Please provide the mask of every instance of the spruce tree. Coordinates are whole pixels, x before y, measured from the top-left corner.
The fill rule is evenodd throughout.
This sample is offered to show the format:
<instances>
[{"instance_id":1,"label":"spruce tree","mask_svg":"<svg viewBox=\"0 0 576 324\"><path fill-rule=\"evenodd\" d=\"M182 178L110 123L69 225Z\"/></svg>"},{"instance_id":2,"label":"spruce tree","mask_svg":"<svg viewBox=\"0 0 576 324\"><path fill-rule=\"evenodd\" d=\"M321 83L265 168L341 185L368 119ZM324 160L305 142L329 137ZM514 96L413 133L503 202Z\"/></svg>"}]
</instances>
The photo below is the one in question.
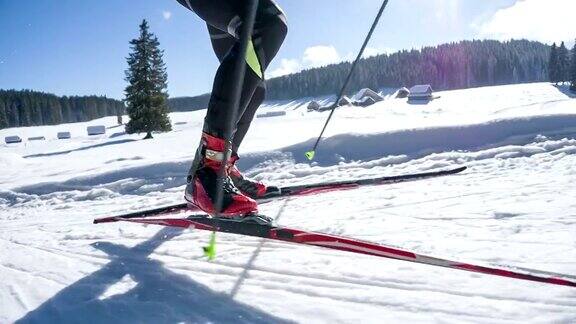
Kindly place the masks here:
<instances>
[{"instance_id":1,"label":"spruce tree","mask_svg":"<svg viewBox=\"0 0 576 324\"><path fill-rule=\"evenodd\" d=\"M550 55L548 67L549 79L550 82L556 83L559 81L559 77L558 72L559 64L558 49L555 43L553 43L553 44L550 51Z\"/></svg>"},{"instance_id":2,"label":"spruce tree","mask_svg":"<svg viewBox=\"0 0 576 324\"><path fill-rule=\"evenodd\" d=\"M8 122L6 114L6 107L3 101L0 97L0 129L7 128L8 126Z\"/></svg>"},{"instance_id":3,"label":"spruce tree","mask_svg":"<svg viewBox=\"0 0 576 324\"><path fill-rule=\"evenodd\" d=\"M576 40L573 49L572 47L571 63L570 76L571 86L571 90L576 91Z\"/></svg>"},{"instance_id":4,"label":"spruce tree","mask_svg":"<svg viewBox=\"0 0 576 324\"><path fill-rule=\"evenodd\" d=\"M564 42L563 41L558 49L558 78L560 82L564 82L568 80L569 80L570 60L570 54L567 48L566 47Z\"/></svg>"},{"instance_id":5,"label":"spruce tree","mask_svg":"<svg viewBox=\"0 0 576 324\"><path fill-rule=\"evenodd\" d=\"M145 139L152 138L152 131L171 131L171 125L168 116L167 95L167 74L165 65L163 61L163 52L159 47L159 41L149 30L148 22L144 19L140 25L140 36L130 42L132 51L127 59L129 67L125 72L126 80L129 84L125 90L127 110L130 120L126 125L126 132L130 134L135 133L146 133Z\"/></svg>"}]
</instances>

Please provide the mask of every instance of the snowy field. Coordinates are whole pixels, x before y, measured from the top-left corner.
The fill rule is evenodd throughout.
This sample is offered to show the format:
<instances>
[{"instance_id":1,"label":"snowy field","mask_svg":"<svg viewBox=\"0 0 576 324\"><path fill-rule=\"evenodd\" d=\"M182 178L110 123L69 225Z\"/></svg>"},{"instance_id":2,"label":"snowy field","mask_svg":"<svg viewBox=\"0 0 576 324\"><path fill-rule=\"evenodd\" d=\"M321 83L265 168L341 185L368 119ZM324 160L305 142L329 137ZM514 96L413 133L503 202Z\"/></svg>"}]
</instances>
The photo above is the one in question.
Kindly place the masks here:
<instances>
[{"instance_id":1,"label":"snowy field","mask_svg":"<svg viewBox=\"0 0 576 324\"><path fill-rule=\"evenodd\" d=\"M171 114L174 130L143 142L140 136L124 134L113 116L85 123L0 130L0 139L13 134L21 137L46 136L46 140L0 146L0 323L193 323L200 322L407 323L576 323L576 289L490 276L323 249L224 234L218 234L218 258L210 263L201 255L210 233L122 223L92 225L92 219L182 201L185 175L199 139L204 111ZM311 147L328 113L307 112L303 101L262 107L260 112L286 110L286 116L256 119L240 153L240 167L253 177L272 184L287 185L428 171L463 165L470 168L460 175L401 184L370 187L274 201L260 206L261 212L276 218L279 224L340 235L392 245L435 256L476 263L498 263L576 275L576 99L546 83L439 92L440 98L426 105L409 105L405 99L389 99L367 108L339 107L313 164L306 163L304 153ZM87 137L86 126L107 125L107 135ZM56 140L58 131L71 131L71 140Z\"/></svg>"}]
</instances>

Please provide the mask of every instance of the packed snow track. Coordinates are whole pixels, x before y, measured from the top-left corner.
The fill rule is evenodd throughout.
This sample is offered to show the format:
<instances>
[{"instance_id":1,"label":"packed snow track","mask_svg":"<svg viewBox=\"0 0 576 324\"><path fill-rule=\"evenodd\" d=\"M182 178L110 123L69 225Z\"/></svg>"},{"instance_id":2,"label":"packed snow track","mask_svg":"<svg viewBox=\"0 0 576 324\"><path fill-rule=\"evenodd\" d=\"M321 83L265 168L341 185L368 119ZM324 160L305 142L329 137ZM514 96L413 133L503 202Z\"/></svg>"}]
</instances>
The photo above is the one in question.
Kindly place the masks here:
<instances>
[{"instance_id":1,"label":"packed snow track","mask_svg":"<svg viewBox=\"0 0 576 324\"><path fill-rule=\"evenodd\" d=\"M0 323L164 323L228 322L263 323L427 323L450 322L495 323L576 323L576 289L484 275L229 234L218 234L217 259L209 263L202 253L211 233L123 223L92 225L92 219L181 202L185 176L200 133L203 111L171 114L174 130L143 142L137 135L125 135L112 117L85 123L0 130L0 136L45 136L47 141L0 145L0 285ZM306 112L305 101L268 104L261 110L286 110L286 116L256 119L241 151L240 168L256 179L280 186L430 171L466 165L467 171L453 176L276 200L260 206L261 212L276 219L281 225L351 237L399 247L428 255L481 264L496 263L576 275L576 100L550 84L540 83L442 92L429 105L410 105L405 100L389 98L368 108L339 107L313 162L307 163L304 156L321 127L327 113ZM109 134L95 137L84 135L87 125L107 125ZM72 140L56 140L57 131L71 131Z\"/></svg>"}]
</instances>

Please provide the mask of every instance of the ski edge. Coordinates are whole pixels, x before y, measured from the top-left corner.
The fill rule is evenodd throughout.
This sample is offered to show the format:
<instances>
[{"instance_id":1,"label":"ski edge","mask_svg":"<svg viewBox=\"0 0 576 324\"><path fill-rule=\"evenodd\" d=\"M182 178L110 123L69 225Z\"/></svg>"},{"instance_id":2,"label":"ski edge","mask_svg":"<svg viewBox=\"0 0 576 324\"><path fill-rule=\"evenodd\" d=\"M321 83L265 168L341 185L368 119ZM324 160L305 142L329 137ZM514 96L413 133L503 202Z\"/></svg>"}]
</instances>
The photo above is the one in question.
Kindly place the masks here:
<instances>
[{"instance_id":1,"label":"ski edge","mask_svg":"<svg viewBox=\"0 0 576 324\"><path fill-rule=\"evenodd\" d=\"M249 225L260 230L250 233L245 230L241 233L237 231L225 230L221 228L231 221L217 220L201 215L181 219L175 218L152 219L148 218L118 219L119 221L195 229L228 233L232 234L252 236L292 243L322 247L330 249L375 256L465 271L503 277L530 281L562 286L576 287L576 276L527 268L499 265L479 265L428 256L402 249L372 242L360 240L348 237L309 231L279 226L265 226L246 223L232 222L236 224Z\"/></svg>"}]
</instances>

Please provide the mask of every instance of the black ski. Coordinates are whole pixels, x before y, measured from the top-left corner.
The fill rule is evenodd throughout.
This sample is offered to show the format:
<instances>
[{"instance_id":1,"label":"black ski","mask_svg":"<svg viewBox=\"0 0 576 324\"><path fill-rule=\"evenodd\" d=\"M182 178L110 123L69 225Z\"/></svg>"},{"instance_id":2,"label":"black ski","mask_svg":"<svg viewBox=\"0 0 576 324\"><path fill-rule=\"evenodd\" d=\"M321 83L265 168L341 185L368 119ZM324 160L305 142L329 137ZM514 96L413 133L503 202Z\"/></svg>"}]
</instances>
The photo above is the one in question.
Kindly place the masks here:
<instances>
[{"instance_id":1,"label":"black ski","mask_svg":"<svg viewBox=\"0 0 576 324\"><path fill-rule=\"evenodd\" d=\"M267 202L278 198L316 194L324 192L351 189L368 185L380 185L414 181L456 174L466 170L467 166L464 166L446 170L390 176L352 180L344 180L342 181L317 183L304 185L288 186L280 188L280 193L256 199L261 203ZM197 210L188 206L187 203L181 203L172 205L115 216L95 219L93 223L99 223L114 222L120 219L124 219L148 217L174 213L185 211L192 211Z\"/></svg>"}]
</instances>

